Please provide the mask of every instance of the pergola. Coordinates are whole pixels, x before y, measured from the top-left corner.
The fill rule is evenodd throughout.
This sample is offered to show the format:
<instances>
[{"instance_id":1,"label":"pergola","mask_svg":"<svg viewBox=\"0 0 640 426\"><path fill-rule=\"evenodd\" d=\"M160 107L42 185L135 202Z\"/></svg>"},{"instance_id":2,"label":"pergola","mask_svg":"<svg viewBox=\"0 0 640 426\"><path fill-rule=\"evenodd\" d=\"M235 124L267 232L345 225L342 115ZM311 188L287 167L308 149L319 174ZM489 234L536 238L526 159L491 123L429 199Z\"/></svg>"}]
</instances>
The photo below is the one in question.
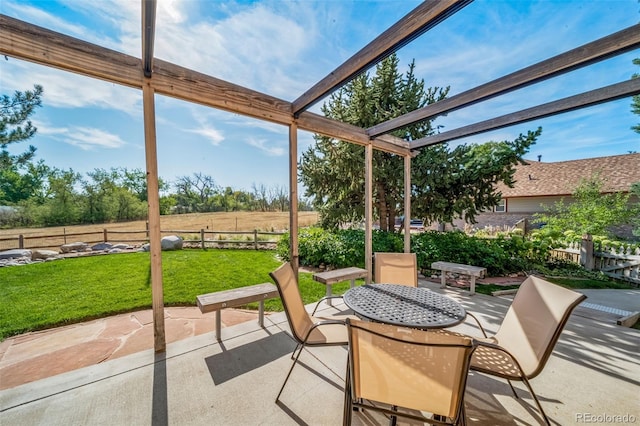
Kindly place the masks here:
<instances>
[{"instance_id":1,"label":"pergola","mask_svg":"<svg viewBox=\"0 0 640 426\"><path fill-rule=\"evenodd\" d=\"M158 178L154 94L159 94L283 125L289 128L290 242L292 263L295 269L298 263L297 178L297 135L298 129L365 146L365 260L370 282L372 250L372 161L374 148L404 157L405 193L410 191L411 158L420 148L615 100L640 94L640 78L629 80L461 127L409 142L388 134L407 125L461 109L595 63L640 47L640 23L425 107L366 129L330 119L308 111L312 106L359 74L442 22L469 4L472 0L426 0L291 103L154 57L156 0L142 0L142 49L140 59L0 14L0 54L142 90L148 194L152 292L154 319L154 345L156 351L164 351L166 346L164 322ZM405 251L409 251L409 221L405 221ZM405 196L405 216L411 211L410 197Z\"/></svg>"}]
</instances>

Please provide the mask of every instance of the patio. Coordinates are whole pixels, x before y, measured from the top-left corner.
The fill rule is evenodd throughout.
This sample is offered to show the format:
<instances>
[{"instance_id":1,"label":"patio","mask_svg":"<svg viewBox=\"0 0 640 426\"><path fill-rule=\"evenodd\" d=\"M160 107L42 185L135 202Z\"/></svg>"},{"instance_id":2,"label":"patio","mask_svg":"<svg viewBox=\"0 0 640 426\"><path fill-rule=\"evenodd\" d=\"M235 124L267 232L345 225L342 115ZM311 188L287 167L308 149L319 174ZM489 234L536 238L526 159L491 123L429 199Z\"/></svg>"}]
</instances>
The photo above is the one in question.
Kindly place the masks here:
<instances>
[{"instance_id":1,"label":"patio","mask_svg":"<svg viewBox=\"0 0 640 426\"><path fill-rule=\"evenodd\" d=\"M109 424L174 424L187 425L210 424L289 424L336 425L342 422L343 395L342 390L346 361L346 349L336 347L312 349L301 356L302 364L295 369L278 405L273 402L291 361L289 356L294 347L284 314L278 313L265 317L265 330L252 321L223 329L223 341L219 345L211 332L169 344L166 353L155 354L151 349L0 392L0 411L4 424L38 425ZM555 424L610 423L637 422L640 415L636 392L640 384L640 362L636 353L640 343L640 331L606 323L578 307L572 316L546 368L532 383L549 417ZM520 382L515 384L523 400L515 399L505 381L472 373L468 383L466 406L469 423L483 425L538 424L540 420L532 400ZM452 296L470 311L478 313L489 331L495 331L510 303L510 299L479 294L472 297L457 289L440 289L438 284L421 280L420 285ZM386 419L366 412L354 415L354 424L386 424ZM324 315L345 310L344 304L325 308ZM478 335L468 322L454 329Z\"/></svg>"}]
</instances>

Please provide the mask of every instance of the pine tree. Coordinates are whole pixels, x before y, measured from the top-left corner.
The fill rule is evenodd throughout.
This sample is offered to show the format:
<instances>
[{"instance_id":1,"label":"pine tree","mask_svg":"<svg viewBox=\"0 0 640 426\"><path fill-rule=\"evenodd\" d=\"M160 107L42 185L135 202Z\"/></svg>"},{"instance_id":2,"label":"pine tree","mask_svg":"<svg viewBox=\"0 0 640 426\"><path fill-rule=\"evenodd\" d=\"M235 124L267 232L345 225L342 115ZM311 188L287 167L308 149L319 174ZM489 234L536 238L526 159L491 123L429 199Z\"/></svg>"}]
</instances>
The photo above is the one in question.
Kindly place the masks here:
<instances>
[{"instance_id":1,"label":"pine tree","mask_svg":"<svg viewBox=\"0 0 640 426\"><path fill-rule=\"evenodd\" d=\"M434 221L449 222L455 217L463 217L471 222L479 211L497 204L501 195L495 193L495 183L502 181L509 184L515 171L514 167L540 133L540 129L512 142L494 142L486 146L461 145L450 151L446 145L424 148L412 161L412 216ZM364 147L316 134L314 144L303 153L300 164L300 178L306 189L305 196L310 197L314 207L320 214L321 226L334 228L346 223L359 223L364 216ZM443 99L447 96L449 88L432 87L426 88L423 80L417 79L414 73L415 63L410 64L407 72L403 75L398 72L398 56L392 55L377 66L373 78L367 72L359 76L332 95L321 111L328 117L366 128L402 115ZM383 230L393 230L396 217L402 214L404 191L404 160L401 156L375 150L373 160L373 191L374 215ZM424 120L394 132L395 136L411 141L433 134L434 128L431 120Z\"/></svg>"},{"instance_id":2,"label":"pine tree","mask_svg":"<svg viewBox=\"0 0 640 426\"><path fill-rule=\"evenodd\" d=\"M41 96L43 92L42 86L38 85L34 85L34 90L22 92L16 91L13 96L3 95L0 99L0 171L15 165L23 165L32 159L35 154L36 148L30 145L26 152L18 155L10 155L7 149L10 144L24 141L30 139L35 135L37 128L33 126L29 118L35 111L36 107L41 106Z\"/></svg>"},{"instance_id":3,"label":"pine tree","mask_svg":"<svg viewBox=\"0 0 640 426\"><path fill-rule=\"evenodd\" d=\"M632 112L637 115L640 115L640 95L634 95L632 98ZM640 124L631 127L636 133L640 133ZM637 58L633 60L633 64L640 66L640 58ZM633 78L640 78L640 74L634 73L632 77Z\"/></svg>"}]
</instances>

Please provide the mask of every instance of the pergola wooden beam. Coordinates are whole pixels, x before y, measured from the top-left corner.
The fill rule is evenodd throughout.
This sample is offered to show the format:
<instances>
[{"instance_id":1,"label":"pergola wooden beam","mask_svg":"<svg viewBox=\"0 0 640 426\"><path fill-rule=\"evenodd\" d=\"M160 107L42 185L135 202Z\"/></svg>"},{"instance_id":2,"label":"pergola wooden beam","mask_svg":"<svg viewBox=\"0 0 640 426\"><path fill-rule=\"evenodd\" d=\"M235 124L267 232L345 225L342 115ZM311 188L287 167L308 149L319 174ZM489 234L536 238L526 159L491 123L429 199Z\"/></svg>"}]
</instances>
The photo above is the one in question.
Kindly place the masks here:
<instances>
[{"instance_id":1,"label":"pergola wooden beam","mask_svg":"<svg viewBox=\"0 0 640 426\"><path fill-rule=\"evenodd\" d=\"M416 140L411 143L412 149L442 143L453 140L534 120L588 107L607 102L640 94L640 78L636 78L587 92L512 113L424 138Z\"/></svg>"},{"instance_id":2,"label":"pergola wooden beam","mask_svg":"<svg viewBox=\"0 0 640 426\"><path fill-rule=\"evenodd\" d=\"M525 68L467 91L390 120L371 127L366 132L372 137L390 132L414 123L441 115L545 80L632 50L640 46L640 23L633 26Z\"/></svg>"},{"instance_id":3,"label":"pergola wooden beam","mask_svg":"<svg viewBox=\"0 0 640 426\"><path fill-rule=\"evenodd\" d=\"M72 72L135 88L142 89L142 63L141 59L133 57L31 24L0 14L0 53L5 55Z\"/></svg>"},{"instance_id":4,"label":"pergola wooden beam","mask_svg":"<svg viewBox=\"0 0 640 426\"><path fill-rule=\"evenodd\" d=\"M142 11L141 15L142 19L142 56L144 76L148 78L151 77L153 66L155 32L156 14L157 4L156 0L142 0Z\"/></svg>"},{"instance_id":5,"label":"pergola wooden beam","mask_svg":"<svg viewBox=\"0 0 640 426\"><path fill-rule=\"evenodd\" d=\"M142 61L137 58L68 36L58 33L0 14L0 53L17 58L135 88L142 89ZM268 95L155 58L153 62L153 86L156 93L287 126L293 122L291 103ZM361 145L373 144L374 148L402 155L408 153L408 143L396 137L385 136L371 140L364 129L314 114L305 112L300 116L299 129L321 134Z\"/></svg>"},{"instance_id":6,"label":"pergola wooden beam","mask_svg":"<svg viewBox=\"0 0 640 426\"><path fill-rule=\"evenodd\" d=\"M292 112L297 116L318 101L373 65L410 42L445 19L469 4L473 0L430 0L421 4L401 19L349 59L303 94L292 103Z\"/></svg>"}]
</instances>

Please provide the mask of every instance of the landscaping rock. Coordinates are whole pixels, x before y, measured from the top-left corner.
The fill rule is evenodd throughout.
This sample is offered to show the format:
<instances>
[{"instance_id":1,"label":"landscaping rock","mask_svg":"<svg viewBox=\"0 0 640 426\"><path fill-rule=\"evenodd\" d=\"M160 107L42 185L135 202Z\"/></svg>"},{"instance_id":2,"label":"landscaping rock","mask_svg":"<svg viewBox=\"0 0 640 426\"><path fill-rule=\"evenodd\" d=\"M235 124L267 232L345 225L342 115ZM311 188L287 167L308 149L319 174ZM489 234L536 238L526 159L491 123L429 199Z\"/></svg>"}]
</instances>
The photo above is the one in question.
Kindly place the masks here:
<instances>
[{"instance_id":1,"label":"landscaping rock","mask_svg":"<svg viewBox=\"0 0 640 426\"><path fill-rule=\"evenodd\" d=\"M107 251L112 249L113 247L114 246L110 243L106 242L103 242L93 245L91 248L92 251Z\"/></svg>"},{"instance_id":2,"label":"landscaping rock","mask_svg":"<svg viewBox=\"0 0 640 426\"><path fill-rule=\"evenodd\" d=\"M32 263L31 259L26 257L20 257L18 258L14 258L0 259L0 267L25 265L31 263Z\"/></svg>"},{"instance_id":3,"label":"landscaping rock","mask_svg":"<svg viewBox=\"0 0 640 426\"><path fill-rule=\"evenodd\" d=\"M0 252L0 260L5 259L3 260L22 258L27 258L30 260L32 256L32 251L28 249L13 249Z\"/></svg>"},{"instance_id":4,"label":"landscaping rock","mask_svg":"<svg viewBox=\"0 0 640 426\"><path fill-rule=\"evenodd\" d=\"M90 250L88 244L83 242L73 242L75 243L71 243L63 245L60 248L61 253L83 252L85 252Z\"/></svg>"},{"instance_id":5,"label":"landscaping rock","mask_svg":"<svg viewBox=\"0 0 640 426\"><path fill-rule=\"evenodd\" d=\"M183 239L178 236L172 235L174 236L166 236L162 238L161 243L161 250L165 251L174 250L181 250L183 246Z\"/></svg>"},{"instance_id":6,"label":"landscaping rock","mask_svg":"<svg viewBox=\"0 0 640 426\"><path fill-rule=\"evenodd\" d=\"M34 260L51 260L61 258L60 254L58 252L51 250L36 249L32 251L31 259Z\"/></svg>"}]
</instances>

